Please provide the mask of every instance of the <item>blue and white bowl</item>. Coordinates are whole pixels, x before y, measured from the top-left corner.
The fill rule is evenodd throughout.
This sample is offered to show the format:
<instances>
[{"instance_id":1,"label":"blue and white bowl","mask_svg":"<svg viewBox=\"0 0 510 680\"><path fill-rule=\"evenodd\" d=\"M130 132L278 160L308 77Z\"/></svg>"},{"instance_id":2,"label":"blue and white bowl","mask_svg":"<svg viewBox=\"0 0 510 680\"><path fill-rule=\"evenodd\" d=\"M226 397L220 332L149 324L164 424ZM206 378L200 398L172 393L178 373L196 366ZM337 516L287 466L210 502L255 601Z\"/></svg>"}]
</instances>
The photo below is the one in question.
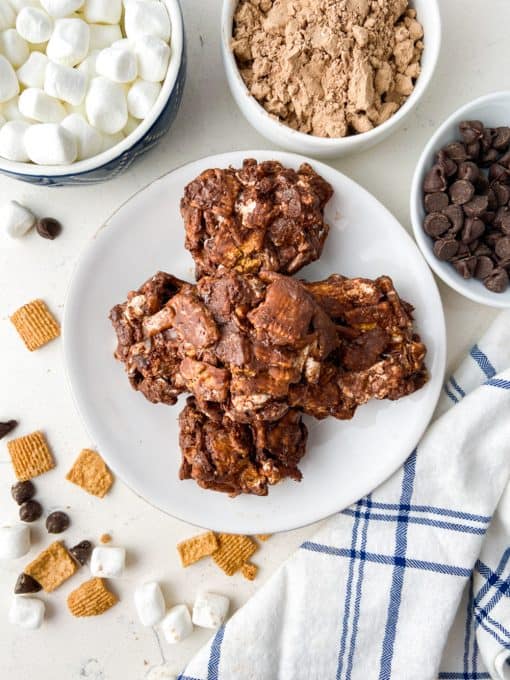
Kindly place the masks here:
<instances>
[{"instance_id":1,"label":"blue and white bowl","mask_svg":"<svg viewBox=\"0 0 510 680\"><path fill-rule=\"evenodd\" d=\"M137 128L123 140L109 149L91 158L68 165L52 166L9 161L0 157L0 173L23 181L42 186L61 186L95 184L114 178L126 171L137 158L156 146L161 137L168 131L176 116L180 105L185 82L186 66L185 38L182 14L178 0L164 0L169 13L172 28L171 37L171 57L168 71L159 96L149 116L139 124Z\"/></svg>"}]
</instances>

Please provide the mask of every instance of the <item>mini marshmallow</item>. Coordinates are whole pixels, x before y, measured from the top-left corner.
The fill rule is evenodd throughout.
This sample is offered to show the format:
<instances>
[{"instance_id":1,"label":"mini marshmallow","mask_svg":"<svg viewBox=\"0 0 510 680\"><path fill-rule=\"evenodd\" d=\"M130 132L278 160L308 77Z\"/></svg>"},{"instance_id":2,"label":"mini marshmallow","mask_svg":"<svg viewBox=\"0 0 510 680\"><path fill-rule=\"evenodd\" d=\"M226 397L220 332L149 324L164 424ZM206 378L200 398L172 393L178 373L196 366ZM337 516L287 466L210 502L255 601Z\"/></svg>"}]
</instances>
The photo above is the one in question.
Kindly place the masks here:
<instances>
[{"instance_id":1,"label":"mini marshmallow","mask_svg":"<svg viewBox=\"0 0 510 680\"><path fill-rule=\"evenodd\" d=\"M24 137L27 130L30 125L28 122L20 120L13 120L5 123L0 129L0 156L8 160L20 162L28 162L29 158L25 148ZM9 235L17 237L18 222L12 222L10 227L6 226ZM24 235L24 231L21 235Z\"/></svg>"},{"instance_id":2,"label":"mini marshmallow","mask_svg":"<svg viewBox=\"0 0 510 680\"><path fill-rule=\"evenodd\" d=\"M17 76L20 83L25 87L30 87L42 89L44 86L45 75L47 66L49 61L45 54L38 52L32 52L26 61L17 71Z\"/></svg>"},{"instance_id":3,"label":"mini marshmallow","mask_svg":"<svg viewBox=\"0 0 510 680\"><path fill-rule=\"evenodd\" d=\"M134 81L137 76L137 60L133 51L120 47L109 47L100 51L97 57L96 65L97 73L115 82L122 83L126 83Z\"/></svg>"},{"instance_id":4,"label":"mini marshmallow","mask_svg":"<svg viewBox=\"0 0 510 680\"><path fill-rule=\"evenodd\" d=\"M4 56L0 54L0 103L5 102L16 96L19 92L19 83L12 65Z\"/></svg>"},{"instance_id":5,"label":"mini marshmallow","mask_svg":"<svg viewBox=\"0 0 510 680\"><path fill-rule=\"evenodd\" d=\"M90 51L95 50L101 50L111 45L115 42L122 39L122 33L119 25L113 25L89 24L90 36Z\"/></svg>"},{"instance_id":6,"label":"mini marshmallow","mask_svg":"<svg viewBox=\"0 0 510 680\"><path fill-rule=\"evenodd\" d=\"M56 99L52 97L42 90L37 88L28 88L22 92L19 98L19 109L23 116L32 120L44 123L58 123L66 117L67 113L62 104Z\"/></svg>"},{"instance_id":7,"label":"mini marshmallow","mask_svg":"<svg viewBox=\"0 0 510 680\"><path fill-rule=\"evenodd\" d=\"M200 627L215 629L219 628L224 623L229 607L230 603L227 597L207 592L202 592L197 595L193 609L192 622L196 625Z\"/></svg>"},{"instance_id":8,"label":"mini marshmallow","mask_svg":"<svg viewBox=\"0 0 510 680\"><path fill-rule=\"evenodd\" d=\"M166 607L163 595L159 585L155 582L147 582L136 588L134 595L134 601L138 616L143 626L151 627L160 622L165 614Z\"/></svg>"},{"instance_id":9,"label":"mini marshmallow","mask_svg":"<svg viewBox=\"0 0 510 680\"><path fill-rule=\"evenodd\" d=\"M152 35L160 38L165 41L169 42L171 31L171 26L169 16L164 3L157 0L131 0L125 7L125 30L128 38L137 38L143 35Z\"/></svg>"},{"instance_id":10,"label":"mini marshmallow","mask_svg":"<svg viewBox=\"0 0 510 680\"><path fill-rule=\"evenodd\" d=\"M98 74L96 69L97 57L101 51L98 50L94 50L76 67L78 71L84 74L88 81L89 81Z\"/></svg>"},{"instance_id":11,"label":"mini marshmallow","mask_svg":"<svg viewBox=\"0 0 510 680\"><path fill-rule=\"evenodd\" d=\"M87 117L90 123L102 132L109 134L114 134L122 130L127 123L128 115L126 97L123 87L119 84L110 81L101 76L92 79L86 98L86 105Z\"/></svg>"},{"instance_id":12,"label":"mini marshmallow","mask_svg":"<svg viewBox=\"0 0 510 680\"><path fill-rule=\"evenodd\" d=\"M15 68L20 67L29 57L30 52L28 43L19 35L16 29L12 28L2 32L0 35L0 53L2 53Z\"/></svg>"},{"instance_id":13,"label":"mini marshmallow","mask_svg":"<svg viewBox=\"0 0 510 680\"><path fill-rule=\"evenodd\" d=\"M46 52L49 59L58 63L69 66L74 66L81 62L88 55L91 35L88 24L81 19L77 18L65 18L56 20L54 30L49 41Z\"/></svg>"},{"instance_id":14,"label":"mini marshmallow","mask_svg":"<svg viewBox=\"0 0 510 680\"><path fill-rule=\"evenodd\" d=\"M52 123L40 124L30 126L26 132L24 140L27 153L31 161L37 164L48 165L64 165L73 163L76 159L77 155L77 144L72 134L60 125Z\"/></svg>"},{"instance_id":15,"label":"mini marshmallow","mask_svg":"<svg viewBox=\"0 0 510 680\"><path fill-rule=\"evenodd\" d=\"M38 598L17 596L12 599L8 617L10 623L21 627L27 629L35 630L41 627L44 618L45 610L44 602Z\"/></svg>"},{"instance_id":16,"label":"mini marshmallow","mask_svg":"<svg viewBox=\"0 0 510 680\"><path fill-rule=\"evenodd\" d=\"M124 139L124 135L122 131L119 132L112 135L102 133L103 141L102 151L106 151L122 141Z\"/></svg>"},{"instance_id":17,"label":"mini marshmallow","mask_svg":"<svg viewBox=\"0 0 510 680\"><path fill-rule=\"evenodd\" d=\"M25 118L19 110L19 97L17 96L2 104L2 113L7 121L21 120L27 122Z\"/></svg>"},{"instance_id":18,"label":"mini marshmallow","mask_svg":"<svg viewBox=\"0 0 510 680\"><path fill-rule=\"evenodd\" d=\"M189 636L193 631L193 624L187 605L181 604L171 608L166 615L161 623L161 629L166 640L170 644L175 644L180 642Z\"/></svg>"},{"instance_id":19,"label":"mini marshmallow","mask_svg":"<svg viewBox=\"0 0 510 680\"><path fill-rule=\"evenodd\" d=\"M70 15L80 9L84 5L84 0L40 0L40 3L48 14L55 18L62 18Z\"/></svg>"},{"instance_id":20,"label":"mini marshmallow","mask_svg":"<svg viewBox=\"0 0 510 680\"><path fill-rule=\"evenodd\" d=\"M82 102L86 94L87 80L86 76L81 72L71 67L51 62L47 66L45 77L44 89L47 94L53 97L76 106Z\"/></svg>"},{"instance_id":21,"label":"mini marshmallow","mask_svg":"<svg viewBox=\"0 0 510 680\"><path fill-rule=\"evenodd\" d=\"M53 22L50 16L42 9L35 7L28 6L21 9L16 20L16 29L20 36L31 43L43 43L49 40L53 29Z\"/></svg>"},{"instance_id":22,"label":"mini marshmallow","mask_svg":"<svg viewBox=\"0 0 510 680\"><path fill-rule=\"evenodd\" d=\"M90 564L91 572L93 576L98 577L114 578L122 575L124 569L125 563L126 552L124 548L116 547L111 547L99 546L93 549Z\"/></svg>"},{"instance_id":23,"label":"mini marshmallow","mask_svg":"<svg viewBox=\"0 0 510 680\"><path fill-rule=\"evenodd\" d=\"M140 119L144 119L149 114L157 99L161 90L161 84L149 82L142 80L138 80L133 84L128 93L127 100L129 114L134 117Z\"/></svg>"},{"instance_id":24,"label":"mini marshmallow","mask_svg":"<svg viewBox=\"0 0 510 680\"><path fill-rule=\"evenodd\" d=\"M21 524L14 525L5 525L0 527L0 559L16 559L25 555L30 550L30 530L28 526ZM0 207L0 227L5 229L10 236L17 238L22 236L28 232L30 228L34 226L36 219L34 215L27 209L15 201L9 201Z\"/></svg>"},{"instance_id":25,"label":"mini marshmallow","mask_svg":"<svg viewBox=\"0 0 510 680\"><path fill-rule=\"evenodd\" d=\"M86 21L90 23L107 24L116 24L120 23L122 11L122 0L85 0L84 15Z\"/></svg>"},{"instance_id":26,"label":"mini marshmallow","mask_svg":"<svg viewBox=\"0 0 510 680\"><path fill-rule=\"evenodd\" d=\"M15 26L16 19L16 15L14 10L10 3L6 0L0 0L0 30L4 30Z\"/></svg>"},{"instance_id":27,"label":"mini marshmallow","mask_svg":"<svg viewBox=\"0 0 510 680\"><path fill-rule=\"evenodd\" d=\"M165 79L168 67L170 56L170 48L167 43L157 37L149 35L144 35L137 40L135 46L135 50L137 58L139 76L144 80L154 82L160 82Z\"/></svg>"},{"instance_id":28,"label":"mini marshmallow","mask_svg":"<svg viewBox=\"0 0 510 680\"><path fill-rule=\"evenodd\" d=\"M103 148L103 139L100 133L86 121L85 117L77 113L72 113L62 121L61 126L70 132L75 138L77 145L77 160L81 160L92 157L100 153ZM0 131L0 139L1 137L1 129Z\"/></svg>"}]
</instances>

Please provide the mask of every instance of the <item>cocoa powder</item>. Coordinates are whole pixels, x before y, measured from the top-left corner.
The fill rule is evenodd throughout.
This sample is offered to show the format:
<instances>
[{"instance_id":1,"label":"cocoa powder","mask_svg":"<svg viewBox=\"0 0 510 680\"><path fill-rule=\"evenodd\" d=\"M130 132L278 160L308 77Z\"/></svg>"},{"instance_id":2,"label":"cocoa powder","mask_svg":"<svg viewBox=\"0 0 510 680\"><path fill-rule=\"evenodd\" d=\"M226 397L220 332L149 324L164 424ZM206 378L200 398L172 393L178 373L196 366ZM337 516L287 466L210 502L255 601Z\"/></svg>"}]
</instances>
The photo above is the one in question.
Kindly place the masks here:
<instances>
[{"instance_id":1,"label":"cocoa powder","mask_svg":"<svg viewBox=\"0 0 510 680\"><path fill-rule=\"evenodd\" d=\"M321 137L339 137L368 131L389 119L411 94L420 71L420 62L423 49L423 30L407 0L240 0L235 12L232 47L241 74L250 92L266 110L294 129Z\"/></svg>"}]
</instances>

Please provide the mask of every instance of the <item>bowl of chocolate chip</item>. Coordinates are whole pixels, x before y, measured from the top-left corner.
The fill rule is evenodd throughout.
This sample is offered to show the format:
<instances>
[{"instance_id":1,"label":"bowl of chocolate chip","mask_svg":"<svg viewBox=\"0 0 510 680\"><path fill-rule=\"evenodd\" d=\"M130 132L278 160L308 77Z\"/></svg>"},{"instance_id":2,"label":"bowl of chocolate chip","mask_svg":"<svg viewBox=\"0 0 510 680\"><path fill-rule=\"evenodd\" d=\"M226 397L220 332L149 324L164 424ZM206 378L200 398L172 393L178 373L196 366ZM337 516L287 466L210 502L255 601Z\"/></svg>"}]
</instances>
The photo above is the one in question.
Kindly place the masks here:
<instances>
[{"instance_id":1,"label":"bowl of chocolate chip","mask_svg":"<svg viewBox=\"0 0 510 680\"><path fill-rule=\"evenodd\" d=\"M438 129L423 152L414 175L411 196L411 215L415 238L430 266L443 281L462 295L478 303L499 308L510 308L510 90L481 97L458 110Z\"/></svg>"},{"instance_id":2,"label":"bowl of chocolate chip","mask_svg":"<svg viewBox=\"0 0 510 680\"><path fill-rule=\"evenodd\" d=\"M233 96L246 119L262 135L275 144L291 151L321 158L334 158L367 149L383 140L399 127L423 95L433 76L439 55L441 40L441 22L437 0L385 0L377 3L363 0L224 0L222 18L222 50L227 79Z\"/></svg>"}]
</instances>

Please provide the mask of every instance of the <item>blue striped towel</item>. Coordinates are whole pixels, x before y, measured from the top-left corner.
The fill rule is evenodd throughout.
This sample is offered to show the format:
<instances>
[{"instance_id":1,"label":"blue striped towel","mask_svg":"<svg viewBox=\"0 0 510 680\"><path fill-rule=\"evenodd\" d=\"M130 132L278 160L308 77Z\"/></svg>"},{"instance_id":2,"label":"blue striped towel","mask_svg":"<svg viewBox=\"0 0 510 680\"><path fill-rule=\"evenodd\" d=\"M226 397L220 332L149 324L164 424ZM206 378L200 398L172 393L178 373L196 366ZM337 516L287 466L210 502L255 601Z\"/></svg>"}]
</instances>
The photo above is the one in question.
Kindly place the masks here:
<instances>
[{"instance_id":1,"label":"blue striped towel","mask_svg":"<svg viewBox=\"0 0 510 680\"><path fill-rule=\"evenodd\" d=\"M231 618L189 664L179 680L472 680L487 678L510 679L510 487L506 487L510 472L510 312L503 313L446 384L435 421L401 469L373 493L327 521L321 530L282 566L257 594Z\"/></svg>"}]
</instances>

